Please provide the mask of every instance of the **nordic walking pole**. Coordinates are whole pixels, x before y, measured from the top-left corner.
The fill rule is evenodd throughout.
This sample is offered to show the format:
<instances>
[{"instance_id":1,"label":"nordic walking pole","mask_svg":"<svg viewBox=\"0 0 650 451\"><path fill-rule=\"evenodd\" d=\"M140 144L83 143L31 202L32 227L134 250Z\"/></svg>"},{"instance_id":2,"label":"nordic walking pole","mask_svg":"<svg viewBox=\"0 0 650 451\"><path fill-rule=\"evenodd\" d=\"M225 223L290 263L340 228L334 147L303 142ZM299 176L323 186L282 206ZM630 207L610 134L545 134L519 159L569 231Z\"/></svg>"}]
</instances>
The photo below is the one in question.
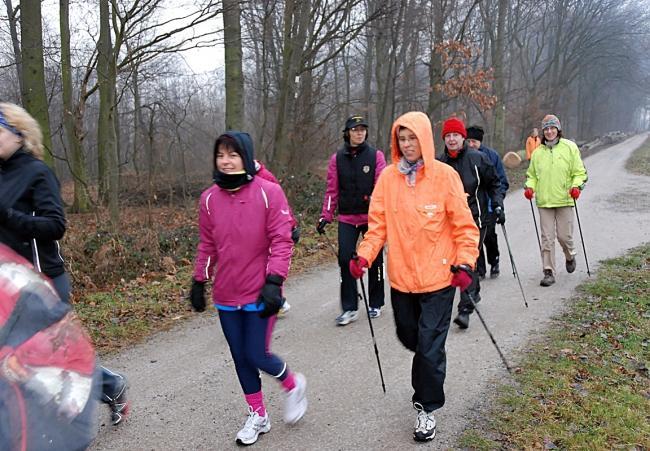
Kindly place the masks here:
<instances>
[{"instance_id":1,"label":"nordic walking pole","mask_svg":"<svg viewBox=\"0 0 650 451\"><path fill-rule=\"evenodd\" d=\"M497 351L500 357L508 372L512 375L512 368L508 363L503 353L497 343L494 337L488 327L476 304L474 298L468 288L465 292L470 300L485 330ZM452 265L450 270L454 273L462 270L458 266ZM472 279L474 279L474 275L471 275Z\"/></svg>"},{"instance_id":2,"label":"nordic walking pole","mask_svg":"<svg viewBox=\"0 0 650 451\"><path fill-rule=\"evenodd\" d=\"M376 342L373 325L370 316L369 310L369 306L366 294L365 286L363 276L359 279L361 286L362 298L363 298L367 315L368 322L370 329L372 339L377 362L379 372L381 380L382 388L385 395L386 389L380 360L378 348ZM356 255L352 258L356 258Z\"/></svg>"},{"instance_id":3,"label":"nordic walking pole","mask_svg":"<svg viewBox=\"0 0 650 451\"><path fill-rule=\"evenodd\" d=\"M512 369L508 363L505 357L492 334L489 329L478 308L477 307L473 297L468 291L467 294L474 307L475 311L477 314L484 328L492 342L508 372L512 375Z\"/></svg>"},{"instance_id":4,"label":"nordic walking pole","mask_svg":"<svg viewBox=\"0 0 650 451\"><path fill-rule=\"evenodd\" d=\"M510 244L508 238L505 226L506 225L502 223L501 225L504 237L506 242L513 271L513 274L516 278L518 282L520 289L526 308L528 308L527 300L526 299L522 284L519 277L511 250Z\"/></svg>"},{"instance_id":5,"label":"nordic walking pole","mask_svg":"<svg viewBox=\"0 0 650 451\"><path fill-rule=\"evenodd\" d=\"M540 252L541 254L541 243L540 239L539 232L535 215L532 200L533 199L529 199L533 220L536 232L536 235Z\"/></svg>"},{"instance_id":6,"label":"nordic walking pole","mask_svg":"<svg viewBox=\"0 0 650 451\"><path fill-rule=\"evenodd\" d=\"M586 264L586 265L587 270L589 278L591 276L587 257L586 250L583 237L580 220L578 212L577 203L575 199L574 198L574 203L575 211L579 228L580 235Z\"/></svg>"},{"instance_id":7,"label":"nordic walking pole","mask_svg":"<svg viewBox=\"0 0 650 451\"><path fill-rule=\"evenodd\" d=\"M336 259L338 260L338 252L334 246L331 241L327 236L326 234L322 234L322 236L324 236L327 243L329 247L332 251Z\"/></svg>"}]
</instances>

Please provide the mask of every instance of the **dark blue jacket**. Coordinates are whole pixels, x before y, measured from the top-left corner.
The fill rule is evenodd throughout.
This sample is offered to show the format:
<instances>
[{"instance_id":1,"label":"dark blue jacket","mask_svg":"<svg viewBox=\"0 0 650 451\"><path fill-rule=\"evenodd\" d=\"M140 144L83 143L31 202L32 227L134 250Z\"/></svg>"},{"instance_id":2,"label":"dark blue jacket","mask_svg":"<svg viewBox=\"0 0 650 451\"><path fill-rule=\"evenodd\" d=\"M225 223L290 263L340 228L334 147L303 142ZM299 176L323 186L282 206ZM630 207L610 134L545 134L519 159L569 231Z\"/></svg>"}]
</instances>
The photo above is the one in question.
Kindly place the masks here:
<instances>
[{"instance_id":1,"label":"dark blue jacket","mask_svg":"<svg viewBox=\"0 0 650 451\"><path fill-rule=\"evenodd\" d=\"M481 144L479 151L487 155L490 161L493 165L500 180L500 190L503 198L505 198L507 190L509 189L509 182L507 178L506 173L502 161L500 157L496 151L488 147ZM491 200L490 202L489 198L488 207L489 212L492 212Z\"/></svg>"},{"instance_id":2,"label":"dark blue jacket","mask_svg":"<svg viewBox=\"0 0 650 451\"><path fill-rule=\"evenodd\" d=\"M6 161L0 160L0 203L2 210L0 214L0 241L8 246L32 263L37 269L51 278L59 276L65 271L63 259L61 255L58 241L65 234L66 224L63 206L60 194L60 185L56 177L47 165L22 149L20 149Z\"/></svg>"},{"instance_id":3,"label":"dark blue jacket","mask_svg":"<svg viewBox=\"0 0 650 451\"><path fill-rule=\"evenodd\" d=\"M503 206L503 193L500 186L500 180L493 165L486 154L471 149L465 146L455 158L450 156L445 145L445 153L439 157L439 161L447 164L456 170L459 175L465 191L468 196L468 204L478 228L482 228L486 223L488 212L488 200L493 204Z\"/></svg>"}]
</instances>

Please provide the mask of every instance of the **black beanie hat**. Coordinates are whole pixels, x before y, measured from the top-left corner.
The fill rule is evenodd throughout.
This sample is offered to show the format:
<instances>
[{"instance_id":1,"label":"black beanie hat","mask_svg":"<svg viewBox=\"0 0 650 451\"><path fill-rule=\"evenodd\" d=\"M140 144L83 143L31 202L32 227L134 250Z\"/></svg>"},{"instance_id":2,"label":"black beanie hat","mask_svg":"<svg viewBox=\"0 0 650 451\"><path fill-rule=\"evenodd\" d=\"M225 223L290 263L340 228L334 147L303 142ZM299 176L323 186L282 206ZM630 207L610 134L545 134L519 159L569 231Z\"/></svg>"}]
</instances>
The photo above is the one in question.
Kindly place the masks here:
<instances>
[{"instance_id":1,"label":"black beanie hat","mask_svg":"<svg viewBox=\"0 0 650 451\"><path fill-rule=\"evenodd\" d=\"M477 140L482 142L483 140L484 132L483 128L477 125L474 125L467 128L467 139L472 139Z\"/></svg>"}]
</instances>

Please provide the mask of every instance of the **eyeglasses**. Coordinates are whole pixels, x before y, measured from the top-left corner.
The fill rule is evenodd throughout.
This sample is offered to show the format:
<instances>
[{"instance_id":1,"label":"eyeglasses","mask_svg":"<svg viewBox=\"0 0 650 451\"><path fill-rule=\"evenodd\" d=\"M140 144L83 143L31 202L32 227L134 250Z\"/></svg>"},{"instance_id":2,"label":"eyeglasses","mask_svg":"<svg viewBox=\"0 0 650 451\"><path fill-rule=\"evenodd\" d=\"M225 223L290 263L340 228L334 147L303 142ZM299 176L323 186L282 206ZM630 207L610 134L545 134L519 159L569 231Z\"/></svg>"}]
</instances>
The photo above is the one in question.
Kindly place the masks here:
<instances>
[{"instance_id":1,"label":"eyeglasses","mask_svg":"<svg viewBox=\"0 0 650 451\"><path fill-rule=\"evenodd\" d=\"M352 128L349 130L352 132L358 133L359 132L364 132L368 129L364 126L357 126Z\"/></svg>"},{"instance_id":2,"label":"eyeglasses","mask_svg":"<svg viewBox=\"0 0 650 451\"><path fill-rule=\"evenodd\" d=\"M400 144L413 143L417 143L419 142L417 137L416 136L408 137L399 136L398 139L398 140Z\"/></svg>"}]
</instances>

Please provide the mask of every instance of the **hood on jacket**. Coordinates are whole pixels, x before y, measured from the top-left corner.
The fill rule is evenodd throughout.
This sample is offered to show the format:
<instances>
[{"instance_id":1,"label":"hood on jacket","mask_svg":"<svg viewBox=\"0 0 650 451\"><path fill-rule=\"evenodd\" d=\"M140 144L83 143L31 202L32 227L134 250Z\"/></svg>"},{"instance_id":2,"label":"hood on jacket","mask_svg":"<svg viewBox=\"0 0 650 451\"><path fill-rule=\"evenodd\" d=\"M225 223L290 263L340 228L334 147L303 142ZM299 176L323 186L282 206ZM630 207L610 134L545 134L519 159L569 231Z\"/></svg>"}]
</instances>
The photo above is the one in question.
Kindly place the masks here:
<instances>
[{"instance_id":1,"label":"hood on jacket","mask_svg":"<svg viewBox=\"0 0 650 451\"><path fill-rule=\"evenodd\" d=\"M391 129L391 157L393 163L397 163L402 156L399 147L397 136L400 127L405 127L412 131L417 137L419 142L425 169L425 176L430 177L433 172L433 163L435 160L435 151L431 121L425 113L421 112L413 111L404 114L396 119Z\"/></svg>"},{"instance_id":2,"label":"hood on jacket","mask_svg":"<svg viewBox=\"0 0 650 451\"><path fill-rule=\"evenodd\" d=\"M215 143L213 154L213 162L214 170L217 170L216 162L217 150L217 143L221 137L227 136L235 141L237 153L241 156L246 174L252 177L257 173L254 157L254 152L253 143L249 134L241 131L229 130L218 137Z\"/></svg>"}]
</instances>

